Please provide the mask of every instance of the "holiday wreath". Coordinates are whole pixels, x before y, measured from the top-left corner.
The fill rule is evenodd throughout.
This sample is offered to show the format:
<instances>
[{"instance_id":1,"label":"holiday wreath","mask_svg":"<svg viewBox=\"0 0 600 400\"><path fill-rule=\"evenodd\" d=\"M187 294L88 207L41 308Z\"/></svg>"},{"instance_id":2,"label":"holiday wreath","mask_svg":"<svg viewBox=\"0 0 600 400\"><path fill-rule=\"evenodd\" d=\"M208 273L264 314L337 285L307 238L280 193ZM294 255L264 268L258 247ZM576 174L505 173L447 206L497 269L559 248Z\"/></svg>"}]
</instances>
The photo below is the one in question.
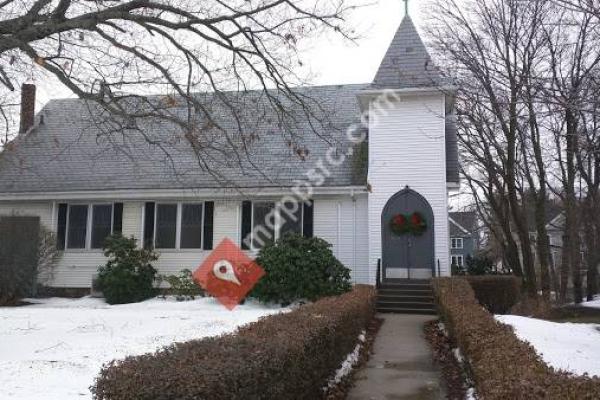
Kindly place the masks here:
<instances>
[{"instance_id":1,"label":"holiday wreath","mask_svg":"<svg viewBox=\"0 0 600 400\"><path fill-rule=\"evenodd\" d=\"M416 236L422 235L427 229L427 224L422 214L418 212L414 212L409 216L402 214L398 214L393 217L390 222L390 227L392 232L398 236L410 233Z\"/></svg>"}]
</instances>

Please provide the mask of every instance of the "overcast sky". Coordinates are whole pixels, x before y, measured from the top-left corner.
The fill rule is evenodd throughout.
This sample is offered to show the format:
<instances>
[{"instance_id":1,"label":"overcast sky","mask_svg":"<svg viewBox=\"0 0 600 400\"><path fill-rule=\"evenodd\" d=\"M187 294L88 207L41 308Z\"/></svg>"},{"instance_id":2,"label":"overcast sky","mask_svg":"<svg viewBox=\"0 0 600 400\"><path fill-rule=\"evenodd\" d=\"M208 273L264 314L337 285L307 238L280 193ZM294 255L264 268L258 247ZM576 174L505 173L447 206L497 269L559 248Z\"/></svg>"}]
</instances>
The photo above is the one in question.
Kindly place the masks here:
<instances>
[{"instance_id":1,"label":"overcast sky","mask_svg":"<svg viewBox=\"0 0 600 400\"><path fill-rule=\"evenodd\" d=\"M361 8L350 15L348 23L355 28L360 37L355 43L343 39L335 35L323 36L309 45L300 55L303 62L311 72L313 84L332 84L365 83L371 82L390 42L404 15L404 0L363 0L370 5ZM38 84L37 111L51 98L70 97L70 92L60 84L49 82L35 82ZM409 5L409 13L419 29L422 25L421 18L423 0L410 0Z\"/></svg>"},{"instance_id":2,"label":"overcast sky","mask_svg":"<svg viewBox=\"0 0 600 400\"><path fill-rule=\"evenodd\" d=\"M366 83L371 82L384 55L404 15L404 0L375 0L372 4L354 12L349 22L352 26L356 28L361 37L356 43L349 42L333 36L325 38L314 44L312 49L304 55L304 60L316 75L315 84L323 84ZM410 0L409 5L409 14L419 29L421 25L422 0Z\"/></svg>"}]
</instances>

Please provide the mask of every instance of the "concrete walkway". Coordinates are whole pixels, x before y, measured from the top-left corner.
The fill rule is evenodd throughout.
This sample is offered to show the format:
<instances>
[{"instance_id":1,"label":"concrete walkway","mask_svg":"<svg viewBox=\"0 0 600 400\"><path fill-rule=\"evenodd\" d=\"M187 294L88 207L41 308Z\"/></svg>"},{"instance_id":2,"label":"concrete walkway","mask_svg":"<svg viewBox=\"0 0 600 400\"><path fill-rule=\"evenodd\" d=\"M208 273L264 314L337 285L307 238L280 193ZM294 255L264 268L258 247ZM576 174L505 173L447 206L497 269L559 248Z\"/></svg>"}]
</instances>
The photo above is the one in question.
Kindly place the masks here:
<instances>
[{"instance_id":1,"label":"concrete walkway","mask_svg":"<svg viewBox=\"0 0 600 400\"><path fill-rule=\"evenodd\" d=\"M348 400L432 400L445 399L445 393L440 372L433 364L431 351L424 337L423 328L426 322L435 318L431 316L399 314L380 314L384 321L374 343L374 352L363 370L357 372L355 385L349 393Z\"/></svg>"}]
</instances>

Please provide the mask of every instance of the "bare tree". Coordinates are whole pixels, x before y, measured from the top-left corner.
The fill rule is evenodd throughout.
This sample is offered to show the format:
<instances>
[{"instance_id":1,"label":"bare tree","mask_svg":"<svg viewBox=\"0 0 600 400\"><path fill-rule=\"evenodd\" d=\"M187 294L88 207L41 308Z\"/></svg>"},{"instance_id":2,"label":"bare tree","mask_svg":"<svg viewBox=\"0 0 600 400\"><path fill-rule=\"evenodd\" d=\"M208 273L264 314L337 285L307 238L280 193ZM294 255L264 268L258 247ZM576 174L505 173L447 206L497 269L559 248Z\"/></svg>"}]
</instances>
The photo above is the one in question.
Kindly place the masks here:
<instances>
[{"instance_id":1,"label":"bare tree","mask_svg":"<svg viewBox=\"0 0 600 400\"><path fill-rule=\"evenodd\" d=\"M297 50L300 43L328 30L350 39L351 32L344 26L344 15L353 7L344 0L324 2L313 0L217 0L197 1L175 0L134 0L128 1L96 0L4 0L0 2L0 99L0 125L6 140L15 125L8 110L14 104L22 81L53 78L111 118L110 132L136 129L139 119L165 121L175 126L198 157L200 168L211 169L205 151L215 145L215 134L222 138L217 151L242 159L247 145L254 137L243 116L249 106L259 104L266 109L252 112L255 117L265 113L271 114L294 148L294 122L300 117L290 112L293 108L303 110L305 119L316 125L319 121L318 104L292 88L305 80L295 72L302 63ZM261 93L261 99L240 101L240 96L231 94L257 88ZM234 127L227 129L217 115L227 113L227 121L234 121ZM211 96L197 96L197 92L212 92ZM146 97L150 93L159 93L160 97ZM218 111L210 102L219 102ZM208 136L206 131L217 132ZM154 145L161 146L147 138Z\"/></svg>"},{"instance_id":2,"label":"bare tree","mask_svg":"<svg viewBox=\"0 0 600 400\"><path fill-rule=\"evenodd\" d=\"M498 239L507 242L508 258L511 267L517 274L522 271L527 291L532 295L537 294L537 279L527 217L522 204L522 193L525 183L520 165L530 160L524 159L520 142L525 131L529 134L533 128L527 122L534 117L527 106L527 88L531 83L541 47L540 25L545 12L544 1L490 0L462 3L453 0L445 2L438 2L434 16L435 28L431 33L438 48L448 63L448 68L457 74L458 84L457 100L459 117L463 128L460 141L468 154L472 157L474 170L469 172L473 181L482 180L477 190L482 190L494 214L494 219L502 226L503 237ZM518 255L514 254L515 240L518 240ZM498 206L494 206L498 199L502 200Z\"/></svg>"},{"instance_id":3,"label":"bare tree","mask_svg":"<svg viewBox=\"0 0 600 400\"><path fill-rule=\"evenodd\" d=\"M555 137L556 153L559 164L560 188L555 191L563 197L565 212L565 221L563 243L563 255L561 277L561 299L565 301L569 266L574 290L574 300L578 303L582 301L583 295L581 268L581 236L580 199L582 187L576 183L580 177L584 176L593 189L595 183L590 180L581 158L582 146L582 132L585 132L585 115L591 111L592 102L590 95L594 94L597 87L594 78L600 65L600 52L598 48L600 36L599 26L594 21L595 17L591 13L563 8L561 13L555 13L552 20L547 21L545 28L550 58L549 67L552 77L544 92L549 113L557 120L552 125L552 131Z\"/></svg>"}]
</instances>

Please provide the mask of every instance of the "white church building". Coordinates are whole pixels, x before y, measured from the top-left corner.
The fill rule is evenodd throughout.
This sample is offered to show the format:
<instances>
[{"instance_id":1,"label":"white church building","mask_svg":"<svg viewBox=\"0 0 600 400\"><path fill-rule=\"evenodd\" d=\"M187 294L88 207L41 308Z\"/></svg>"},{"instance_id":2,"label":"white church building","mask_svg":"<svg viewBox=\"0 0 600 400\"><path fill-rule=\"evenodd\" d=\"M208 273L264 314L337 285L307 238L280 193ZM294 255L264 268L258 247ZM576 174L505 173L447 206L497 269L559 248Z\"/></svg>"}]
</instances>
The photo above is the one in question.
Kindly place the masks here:
<instances>
[{"instance_id":1,"label":"white church building","mask_svg":"<svg viewBox=\"0 0 600 400\"><path fill-rule=\"evenodd\" d=\"M153 246L161 255L155 265L161 274L177 273L184 268L194 270L220 241L228 237L251 254L256 254L263 242L257 237L260 226L279 201L304 190L302 205L290 212L295 219L287 222L281 212L267 231L276 238L290 231L327 240L337 258L351 270L354 283L375 284L378 275L383 280L402 278L417 279L450 274L449 255L448 193L458 187L458 160L451 88L445 86L409 16L400 25L371 84L303 87L297 91L319 105L328 118L321 135L300 128L296 140L303 145L300 155L276 129L276 122L262 115L252 129L258 133L247 150L252 168L230 156L216 155L217 172L204 170L187 144L173 139L168 125L149 123L141 134L123 135L107 133L83 99L52 99L0 155L0 215L36 216L47 230L55 232L60 255L49 286L64 288L89 288L98 267L106 262L101 249L105 236L117 232L138 238L140 246ZM235 95L259 104L260 92L247 92ZM149 143L162 138L160 149Z\"/></svg>"}]
</instances>

